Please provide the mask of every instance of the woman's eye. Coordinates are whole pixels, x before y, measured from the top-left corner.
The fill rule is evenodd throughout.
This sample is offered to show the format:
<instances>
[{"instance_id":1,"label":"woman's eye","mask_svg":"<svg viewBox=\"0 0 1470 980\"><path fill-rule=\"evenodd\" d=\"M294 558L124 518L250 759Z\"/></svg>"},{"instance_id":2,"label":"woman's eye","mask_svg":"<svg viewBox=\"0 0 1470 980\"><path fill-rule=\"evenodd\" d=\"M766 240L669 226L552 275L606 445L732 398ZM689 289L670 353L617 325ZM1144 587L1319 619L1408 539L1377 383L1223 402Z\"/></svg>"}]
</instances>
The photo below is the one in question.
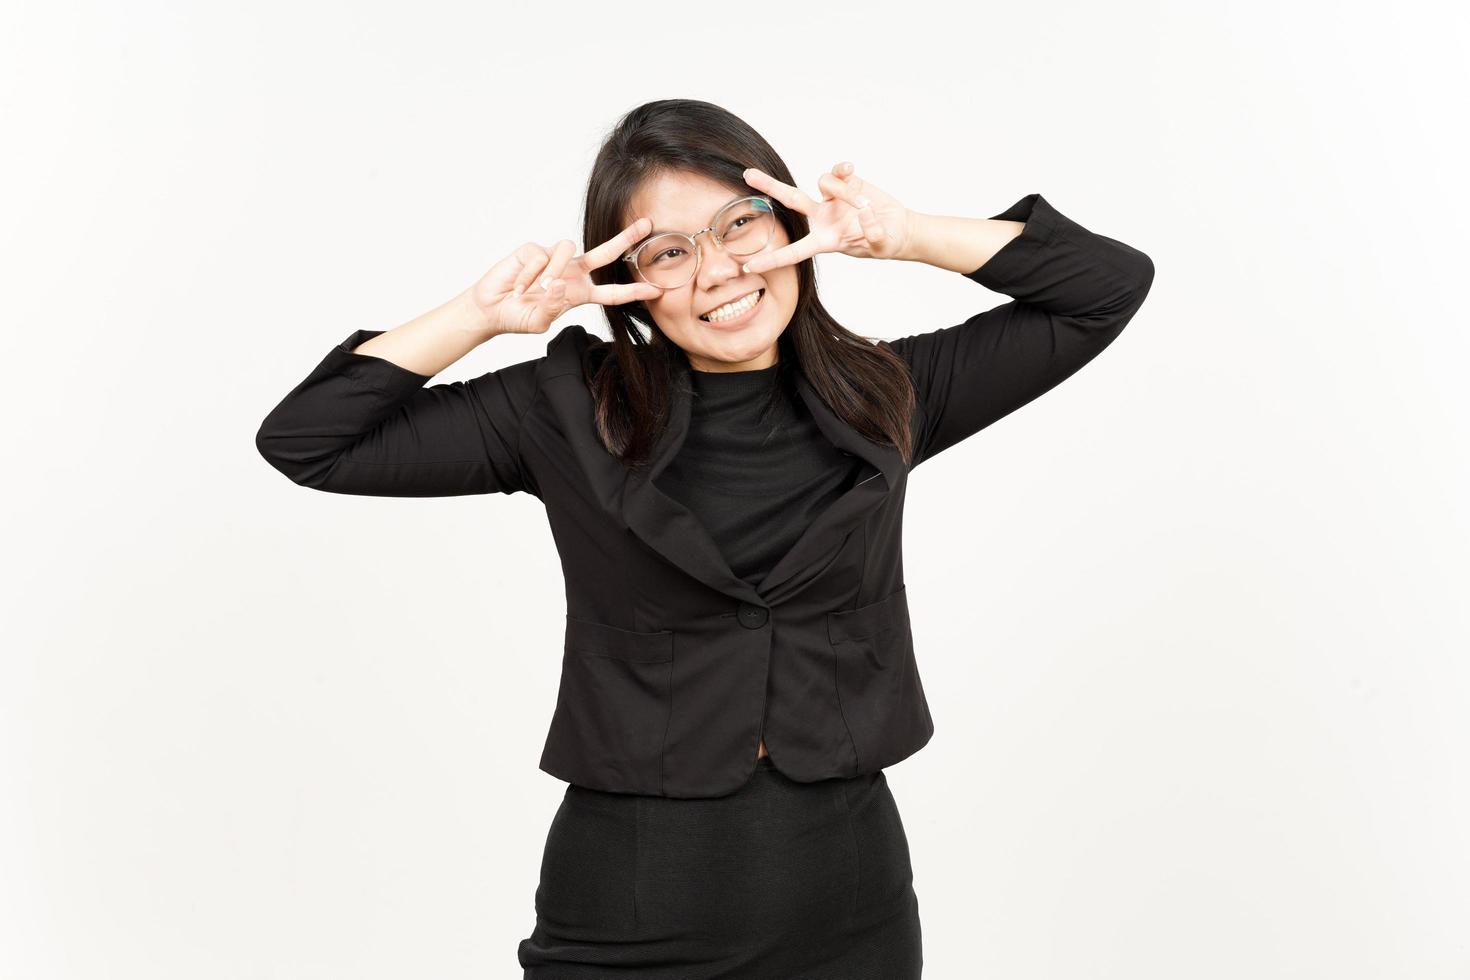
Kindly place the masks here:
<instances>
[{"instance_id":1,"label":"woman's eye","mask_svg":"<svg viewBox=\"0 0 1470 980\"><path fill-rule=\"evenodd\" d=\"M658 262L662 261L673 253L682 253L684 250L677 248L671 248L661 252L654 258L653 262Z\"/></svg>"}]
</instances>

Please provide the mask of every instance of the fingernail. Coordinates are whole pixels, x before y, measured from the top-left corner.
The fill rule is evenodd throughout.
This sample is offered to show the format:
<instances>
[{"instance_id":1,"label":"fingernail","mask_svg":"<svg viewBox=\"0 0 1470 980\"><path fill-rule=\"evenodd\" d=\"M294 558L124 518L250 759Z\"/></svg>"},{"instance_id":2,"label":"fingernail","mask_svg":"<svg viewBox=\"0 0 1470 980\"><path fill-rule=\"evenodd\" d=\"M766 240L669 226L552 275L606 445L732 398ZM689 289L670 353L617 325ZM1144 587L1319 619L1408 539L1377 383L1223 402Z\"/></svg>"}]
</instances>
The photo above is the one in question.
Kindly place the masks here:
<instances>
[{"instance_id":1,"label":"fingernail","mask_svg":"<svg viewBox=\"0 0 1470 980\"><path fill-rule=\"evenodd\" d=\"M742 264L742 272L749 273L750 271L749 262Z\"/></svg>"}]
</instances>

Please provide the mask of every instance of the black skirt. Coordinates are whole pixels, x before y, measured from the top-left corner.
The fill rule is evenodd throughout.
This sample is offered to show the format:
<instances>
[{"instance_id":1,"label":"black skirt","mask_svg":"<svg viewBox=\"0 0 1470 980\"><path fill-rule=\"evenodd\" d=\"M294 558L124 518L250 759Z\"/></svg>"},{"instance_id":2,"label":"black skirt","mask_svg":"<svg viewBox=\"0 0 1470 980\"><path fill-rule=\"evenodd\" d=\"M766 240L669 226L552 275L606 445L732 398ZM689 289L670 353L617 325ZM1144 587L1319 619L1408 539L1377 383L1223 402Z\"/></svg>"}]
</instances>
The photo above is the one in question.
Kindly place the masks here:
<instances>
[{"instance_id":1,"label":"black skirt","mask_svg":"<svg viewBox=\"0 0 1470 980\"><path fill-rule=\"evenodd\" d=\"M922 966L921 929L906 834L883 772L802 784L783 775L766 756L760 759L752 779L733 794L713 799L682 799L603 792L569 784L547 835L535 899L536 925L517 949L525 980L919 980Z\"/></svg>"}]
</instances>

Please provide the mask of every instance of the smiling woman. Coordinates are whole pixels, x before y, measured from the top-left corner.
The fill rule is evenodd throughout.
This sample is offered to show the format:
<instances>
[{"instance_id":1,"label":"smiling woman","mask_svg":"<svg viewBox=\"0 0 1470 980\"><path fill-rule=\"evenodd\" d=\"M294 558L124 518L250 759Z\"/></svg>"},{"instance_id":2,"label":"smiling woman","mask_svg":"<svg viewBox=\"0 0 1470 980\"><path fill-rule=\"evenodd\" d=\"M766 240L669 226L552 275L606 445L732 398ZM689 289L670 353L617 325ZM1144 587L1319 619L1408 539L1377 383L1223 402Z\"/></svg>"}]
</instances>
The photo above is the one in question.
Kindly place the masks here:
<instances>
[{"instance_id":1,"label":"smiling woman","mask_svg":"<svg viewBox=\"0 0 1470 980\"><path fill-rule=\"evenodd\" d=\"M585 201L583 241L602 242L640 220L646 230L624 257L643 247L638 264L622 261L592 270L595 283L656 285L660 292L651 298L603 307L612 337L589 374L600 437L609 450L632 466L644 463L670 406L675 366L709 373L765 369L789 352L824 403L865 436L909 453L914 400L906 364L889 350L845 328L828 313L817 294L812 256L828 250L866 257L894 257L908 237L908 210L889 198L885 207L859 207L859 182L850 164L837 166L819 181L823 196L817 201L793 187L789 170L769 143L743 120L718 106L695 100L659 100L632 109L609 132L593 164ZM650 257L665 254L663 234L674 234L681 275L660 276ZM758 249L733 234L752 219L769 226ZM740 201L757 202L755 209L741 209Z\"/></svg>"},{"instance_id":2,"label":"smiling woman","mask_svg":"<svg viewBox=\"0 0 1470 980\"><path fill-rule=\"evenodd\" d=\"M517 948L526 980L627 976L918 980L922 968L921 929L906 834L883 770L918 752L935 732L916 659L903 566L902 520L907 480L916 467L1053 388L1109 346L1143 303L1154 275L1148 255L1070 220L1037 193L988 220L913 213L844 161L819 177L820 200L799 191L773 149L743 121L709 102L663 99L633 109L609 133L590 175L583 234L590 247L521 245L458 298L391 331L355 330L271 411L256 436L261 455L298 484L337 493L415 496L529 492L544 502L566 582L561 678L539 766L569 784L545 841L532 932ZM838 325L818 300L811 258L821 252L922 262L1013 297L956 324L875 343ZM606 342L574 323L548 340L546 354L464 381L427 385L432 375L476 344L504 332L546 332L557 315L584 303L600 304L612 331Z\"/></svg>"},{"instance_id":3,"label":"smiling woman","mask_svg":"<svg viewBox=\"0 0 1470 980\"><path fill-rule=\"evenodd\" d=\"M683 350L692 369L704 371L758 370L774 364L778 357L777 341L789 324L798 302L799 284L795 266L780 266L761 276L742 273L743 256L733 255L727 243L717 242L708 229L695 237L697 252L687 283L663 290L660 296L643 304L663 335ZM646 215L657 228L703 228L713 214L724 214L729 200L729 187L697 172L667 171L649 178L632 197L624 225ZM791 243L785 228L771 217L772 232L764 248L780 248ZM646 276L655 270L651 267L639 269ZM717 311L717 317L706 318L711 311Z\"/></svg>"}]
</instances>

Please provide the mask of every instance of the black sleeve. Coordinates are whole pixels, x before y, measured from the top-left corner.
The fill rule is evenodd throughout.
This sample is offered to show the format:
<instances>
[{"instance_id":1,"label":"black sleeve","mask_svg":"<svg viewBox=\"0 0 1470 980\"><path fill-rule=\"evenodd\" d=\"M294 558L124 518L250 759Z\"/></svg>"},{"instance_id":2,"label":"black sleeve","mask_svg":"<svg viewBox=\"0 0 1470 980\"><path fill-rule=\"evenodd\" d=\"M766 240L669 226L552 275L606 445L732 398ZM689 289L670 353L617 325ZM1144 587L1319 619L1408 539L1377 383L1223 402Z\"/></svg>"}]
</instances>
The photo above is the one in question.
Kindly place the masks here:
<instances>
[{"instance_id":1,"label":"black sleeve","mask_svg":"<svg viewBox=\"0 0 1470 980\"><path fill-rule=\"evenodd\" d=\"M885 342L910 365L922 416L911 467L956 444L1045 393L1080 369L1114 340L1143 303L1153 280L1154 266L1147 254L1113 239L1095 234L1055 210L1040 194L1030 194L994 219L1025 221L1024 230L967 277L1014 300L977 314L961 324Z\"/></svg>"},{"instance_id":2,"label":"black sleeve","mask_svg":"<svg viewBox=\"0 0 1470 980\"><path fill-rule=\"evenodd\" d=\"M521 362L470 380L423 387L431 379L380 357L352 352L355 347L384 331L357 330L335 348L266 416L256 435L257 450L273 466L299 485L334 493L404 497L444 496L525 491L540 495L523 470L519 453L520 424L535 398L537 369L544 356Z\"/></svg>"}]
</instances>

